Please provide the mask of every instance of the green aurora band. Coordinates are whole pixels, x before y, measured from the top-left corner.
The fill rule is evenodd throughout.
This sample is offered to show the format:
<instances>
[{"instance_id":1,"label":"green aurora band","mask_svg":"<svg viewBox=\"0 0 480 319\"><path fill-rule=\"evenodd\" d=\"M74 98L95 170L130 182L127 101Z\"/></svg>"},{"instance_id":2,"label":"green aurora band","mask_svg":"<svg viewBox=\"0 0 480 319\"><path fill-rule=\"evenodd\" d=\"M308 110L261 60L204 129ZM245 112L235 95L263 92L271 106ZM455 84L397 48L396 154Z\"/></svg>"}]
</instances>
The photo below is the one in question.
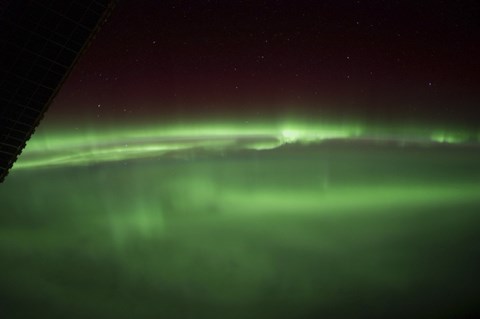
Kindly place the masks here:
<instances>
[{"instance_id":1,"label":"green aurora band","mask_svg":"<svg viewBox=\"0 0 480 319\"><path fill-rule=\"evenodd\" d=\"M261 150L272 149L288 144L314 144L332 140L362 140L377 143L393 142L401 145L412 144L427 146L438 143L457 144L478 144L480 140L480 132L462 129L426 129L421 126L394 126L383 128L356 123L338 124L327 122L319 122L294 120L259 123L244 121L237 123L195 123L170 125L143 125L139 127L124 127L113 129L105 129L91 128L83 132L54 129L36 134L29 143L24 154L15 166L15 169L32 169L41 167L86 165L103 162L118 161L150 157L155 157L192 150L200 150L218 152L234 150Z\"/></svg>"}]
</instances>

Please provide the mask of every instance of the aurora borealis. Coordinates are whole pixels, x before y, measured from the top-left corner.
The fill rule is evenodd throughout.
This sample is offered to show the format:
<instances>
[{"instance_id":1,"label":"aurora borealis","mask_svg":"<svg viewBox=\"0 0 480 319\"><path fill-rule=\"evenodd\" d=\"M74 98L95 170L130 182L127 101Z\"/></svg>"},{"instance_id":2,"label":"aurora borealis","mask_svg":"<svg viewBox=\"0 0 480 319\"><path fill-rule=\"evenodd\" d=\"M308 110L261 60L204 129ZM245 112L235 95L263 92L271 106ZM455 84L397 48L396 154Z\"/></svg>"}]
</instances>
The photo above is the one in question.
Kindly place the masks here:
<instances>
[{"instance_id":1,"label":"aurora borealis","mask_svg":"<svg viewBox=\"0 0 480 319\"><path fill-rule=\"evenodd\" d=\"M0 313L2 318L384 318L468 318L478 315L478 270L480 266L480 153L478 45L478 5L473 1L382 2L378 1L140 1L122 1L73 71L0 190Z\"/></svg>"},{"instance_id":2,"label":"aurora borealis","mask_svg":"<svg viewBox=\"0 0 480 319\"><path fill-rule=\"evenodd\" d=\"M176 125L161 123L156 126L144 124L138 128L115 130L102 129L104 131L92 130L81 135L75 132L51 132L38 134L34 142L30 143L28 151L17 165L16 169L39 168L53 166L71 166L114 161L121 161L151 157L168 156L176 153L180 157L189 151L194 152L199 150L204 151L222 152L236 150L258 150L273 149L289 144L300 144L305 145L333 141L368 141L375 144L392 143L400 145L411 145L434 146L439 143L476 146L479 142L480 133L470 130L457 131L451 130L420 129L413 127L391 127L384 129L363 126L359 124L329 124L313 120L302 122L298 120L275 123L252 123L244 121L240 123L195 123Z\"/></svg>"}]
</instances>

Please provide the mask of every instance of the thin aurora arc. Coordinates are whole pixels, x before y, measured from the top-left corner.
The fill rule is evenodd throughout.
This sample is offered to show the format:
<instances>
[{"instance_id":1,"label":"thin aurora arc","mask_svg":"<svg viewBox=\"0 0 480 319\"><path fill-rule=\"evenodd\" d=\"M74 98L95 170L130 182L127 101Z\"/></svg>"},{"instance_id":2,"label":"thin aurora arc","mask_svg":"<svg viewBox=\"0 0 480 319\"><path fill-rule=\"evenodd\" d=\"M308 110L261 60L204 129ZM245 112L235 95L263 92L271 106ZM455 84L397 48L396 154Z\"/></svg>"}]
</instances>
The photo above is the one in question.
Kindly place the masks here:
<instances>
[{"instance_id":1,"label":"thin aurora arc","mask_svg":"<svg viewBox=\"0 0 480 319\"><path fill-rule=\"evenodd\" d=\"M82 132L63 129L49 129L36 134L29 143L23 155L15 165L15 169L31 169L58 166L74 166L161 156L193 150L210 151L214 153L236 150L261 150L272 149L289 144L317 144L331 140L350 141L367 141L371 143L391 143L430 146L441 143L476 146L480 141L480 132L474 130L454 128L446 129L416 125L405 126L394 125L383 127L376 125L366 125L359 122L336 123L331 121L289 119L274 121L201 121L177 124L145 124L136 126L131 124L127 127L120 125L104 128L92 127Z\"/></svg>"}]
</instances>

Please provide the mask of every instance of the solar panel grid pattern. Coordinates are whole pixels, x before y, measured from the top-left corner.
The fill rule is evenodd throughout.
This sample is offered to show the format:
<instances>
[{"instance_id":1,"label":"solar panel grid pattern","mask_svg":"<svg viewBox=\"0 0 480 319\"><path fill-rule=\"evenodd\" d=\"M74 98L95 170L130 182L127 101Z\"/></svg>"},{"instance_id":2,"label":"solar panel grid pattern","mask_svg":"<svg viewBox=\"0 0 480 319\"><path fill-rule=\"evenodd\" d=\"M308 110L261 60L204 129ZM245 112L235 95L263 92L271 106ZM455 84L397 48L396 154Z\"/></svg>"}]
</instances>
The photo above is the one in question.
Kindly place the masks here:
<instances>
[{"instance_id":1,"label":"solar panel grid pattern","mask_svg":"<svg viewBox=\"0 0 480 319\"><path fill-rule=\"evenodd\" d=\"M0 182L5 177L41 119L49 104L79 55L112 7L112 0L79 0L75 1L57 0L22 0L20 1L3 1L0 15Z\"/></svg>"}]
</instances>

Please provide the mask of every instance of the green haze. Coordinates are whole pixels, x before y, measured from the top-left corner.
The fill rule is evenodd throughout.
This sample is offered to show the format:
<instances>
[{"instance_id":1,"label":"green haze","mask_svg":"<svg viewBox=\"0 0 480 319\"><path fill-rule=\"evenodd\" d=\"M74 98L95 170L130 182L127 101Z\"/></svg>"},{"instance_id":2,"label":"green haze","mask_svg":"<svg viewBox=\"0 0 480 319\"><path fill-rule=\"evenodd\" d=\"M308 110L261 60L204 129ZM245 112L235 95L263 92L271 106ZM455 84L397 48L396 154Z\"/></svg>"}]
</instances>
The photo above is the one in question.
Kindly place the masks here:
<instances>
[{"instance_id":1,"label":"green haze","mask_svg":"<svg viewBox=\"0 0 480 319\"><path fill-rule=\"evenodd\" d=\"M5 183L0 185L0 308L7 318L370 318L403 317L441 318L461 317L477 313L478 292L480 197L480 153L476 146L439 143L379 143L379 134L375 140L350 140L345 137L361 137L366 131L354 126L313 130L292 126L277 128L213 128L182 130L128 129L82 136L57 134L35 137ZM123 138L134 144L138 138L138 150L128 155L112 151ZM151 150L156 156L143 156Z\"/></svg>"}]
</instances>

